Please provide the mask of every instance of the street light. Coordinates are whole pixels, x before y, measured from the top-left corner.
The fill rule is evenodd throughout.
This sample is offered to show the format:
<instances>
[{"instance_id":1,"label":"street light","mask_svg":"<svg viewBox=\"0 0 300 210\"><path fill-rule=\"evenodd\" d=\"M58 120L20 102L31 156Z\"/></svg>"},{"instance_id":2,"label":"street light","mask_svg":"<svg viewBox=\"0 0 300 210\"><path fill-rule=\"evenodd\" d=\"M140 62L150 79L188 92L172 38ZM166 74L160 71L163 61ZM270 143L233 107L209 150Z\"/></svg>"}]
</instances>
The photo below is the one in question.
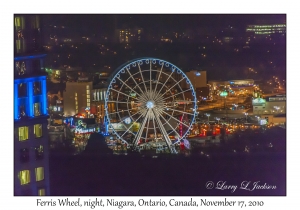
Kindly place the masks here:
<instances>
[{"instance_id":1,"label":"street light","mask_svg":"<svg viewBox=\"0 0 300 210\"><path fill-rule=\"evenodd\" d=\"M278 106L274 106L274 110L275 108L278 114L278 110L281 108Z\"/></svg>"},{"instance_id":2,"label":"street light","mask_svg":"<svg viewBox=\"0 0 300 210\"><path fill-rule=\"evenodd\" d=\"M247 112L244 113L246 117L246 121L247 123L247 118L248 114Z\"/></svg>"},{"instance_id":3,"label":"street light","mask_svg":"<svg viewBox=\"0 0 300 210\"><path fill-rule=\"evenodd\" d=\"M224 91L223 90L220 94L220 96L224 98L224 106L226 117L227 115L226 102L226 98L228 94L228 92Z\"/></svg>"},{"instance_id":4,"label":"street light","mask_svg":"<svg viewBox=\"0 0 300 210\"><path fill-rule=\"evenodd\" d=\"M237 104L233 104L234 107L235 105L235 110L237 110L238 105Z\"/></svg>"},{"instance_id":5,"label":"street light","mask_svg":"<svg viewBox=\"0 0 300 210\"><path fill-rule=\"evenodd\" d=\"M257 119L259 125L259 121L260 117L258 116L255 116Z\"/></svg>"},{"instance_id":6,"label":"street light","mask_svg":"<svg viewBox=\"0 0 300 210\"><path fill-rule=\"evenodd\" d=\"M209 121L210 114L208 113L204 114L208 117L208 123Z\"/></svg>"},{"instance_id":7,"label":"street light","mask_svg":"<svg viewBox=\"0 0 300 210\"><path fill-rule=\"evenodd\" d=\"M218 121L218 125L219 123L220 118L216 117L215 119Z\"/></svg>"}]
</instances>

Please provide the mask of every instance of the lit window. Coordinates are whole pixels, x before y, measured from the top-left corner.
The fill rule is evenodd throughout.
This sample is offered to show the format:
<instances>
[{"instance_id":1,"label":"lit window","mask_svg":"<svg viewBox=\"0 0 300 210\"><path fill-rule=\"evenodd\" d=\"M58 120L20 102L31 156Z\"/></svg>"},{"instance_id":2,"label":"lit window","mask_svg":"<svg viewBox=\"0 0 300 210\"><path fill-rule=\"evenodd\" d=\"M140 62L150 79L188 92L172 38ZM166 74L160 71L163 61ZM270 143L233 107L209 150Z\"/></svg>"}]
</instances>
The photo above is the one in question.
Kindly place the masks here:
<instances>
[{"instance_id":1,"label":"lit window","mask_svg":"<svg viewBox=\"0 0 300 210\"><path fill-rule=\"evenodd\" d=\"M30 183L30 171L28 170L24 170L19 172L19 176L18 176L20 180L20 184L23 185Z\"/></svg>"},{"instance_id":2,"label":"lit window","mask_svg":"<svg viewBox=\"0 0 300 210\"><path fill-rule=\"evenodd\" d=\"M19 141L23 141L28 139L28 127L26 126L22 127L19 127Z\"/></svg>"},{"instance_id":3,"label":"lit window","mask_svg":"<svg viewBox=\"0 0 300 210\"><path fill-rule=\"evenodd\" d=\"M42 124L35 124L34 127L34 133L36 138L38 138L42 137Z\"/></svg>"},{"instance_id":4,"label":"lit window","mask_svg":"<svg viewBox=\"0 0 300 210\"><path fill-rule=\"evenodd\" d=\"M22 25L21 22L22 24L21 17L15 17L15 25L16 29L21 28L22 28Z\"/></svg>"},{"instance_id":5,"label":"lit window","mask_svg":"<svg viewBox=\"0 0 300 210\"><path fill-rule=\"evenodd\" d=\"M87 84L86 89L89 90L89 85L88 86Z\"/></svg>"},{"instance_id":6,"label":"lit window","mask_svg":"<svg viewBox=\"0 0 300 210\"><path fill-rule=\"evenodd\" d=\"M89 94L90 94L90 90L86 90L86 93Z\"/></svg>"},{"instance_id":7,"label":"lit window","mask_svg":"<svg viewBox=\"0 0 300 210\"><path fill-rule=\"evenodd\" d=\"M38 190L38 195L41 196L45 196L45 189L43 188Z\"/></svg>"},{"instance_id":8,"label":"lit window","mask_svg":"<svg viewBox=\"0 0 300 210\"><path fill-rule=\"evenodd\" d=\"M34 103L34 116L40 116L40 103Z\"/></svg>"},{"instance_id":9,"label":"lit window","mask_svg":"<svg viewBox=\"0 0 300 210\"><path fill-rule=\"evenodd\" d=\"M39 167L35 169L36 179L36 181L39 181L44 180L44 168L43 167Z\"/></svg>"},{"instance_id":10,"label":"lit window","mask_svg":"<svg viewBox=\"0 0 300 210\"><path fill-rule=\"evenodd\" d=\"M87 99L90 99L90 95L87 95Z\"/></svg>"},{"instance_id":11,"label":"lit window","mask_svg":"<svg viewBox=\"0 0 300 210\"><path fill-rule=\"evenodd\" d=\"M87 99L87 103L90 103L90 99Z\"/></svg>"},{"instance_id":12,"label":"lit window","mask_svg":"<svg viewBox=\"0 0 300 210\"><path fill-rule=\"evenodd\" d=\"M75 92L75 96L77 96L77 92Z\"/></svg>"},{"instance_id":13,"label":"lit window","mask_svg":"<svg viewBox=\"0 0 300 210\"><path fill-rule=\"evenodd\" d=\"M90 107L90 103L88 101L87 106L88 107Z\"/></svg>"}]
</instances>

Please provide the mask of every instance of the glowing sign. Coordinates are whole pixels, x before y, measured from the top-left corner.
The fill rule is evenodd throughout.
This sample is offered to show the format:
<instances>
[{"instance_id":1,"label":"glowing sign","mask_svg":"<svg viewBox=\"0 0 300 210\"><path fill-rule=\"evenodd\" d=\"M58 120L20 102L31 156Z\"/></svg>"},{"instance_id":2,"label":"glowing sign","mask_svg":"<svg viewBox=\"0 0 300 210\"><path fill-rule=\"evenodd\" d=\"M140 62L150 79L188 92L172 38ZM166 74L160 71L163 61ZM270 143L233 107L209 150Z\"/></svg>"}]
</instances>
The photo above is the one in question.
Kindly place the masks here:
<instances>
[{"instance_id":1,"label":"glowing sign","mask_svg":"<svg viewBox=\"0 0 300 210\"><path fill-rule=\"evenodd\" d=\"M184 139L184 144L185 148L190 149L190 144L188 140L186 139Z\"/></svg>"},{"instance_id":2,"label":"glowing sign","mask_svg":"<svg viewBox=\"0 0 300 210\"><path fill-rule=\"evenodd\" d=\"M229 94L225 91L222 91L220 94L220 96L225 97Z\"/></svg>"},{"instance_id":3,"label":"glowing sign","mask_svg":"<svg viewBox=\"0 0 300 210\"><path fill-rule=\"evenodd\" d=\"M266 125L267 124L267 120L265 119L261 119L259 123L261 125Z\"/></svg>"},{"instance_id":4,"label":"glowing sign","mask_svg":"<svg viewBox=\"0 0 300 210\"><path fill-rule=\"evenodd\" d=\"M252 101L252 105L255 106L261 106L265 104L266 102L266 100L261 98L257 98L253 100Z\"/></svg>"},{"instance_id":5,"label":"glowing sign","mask_svg":"<svg viewBox=\"0 0 300 210\"><path fill-rule=\"evenodd\" d=\"M85 128L76 128L75 131L75 133L80 133L78 134L85 133L90 133L95 132L95 128L83 129Z\"/></svg>"},{"instance_id":6,"label":"glowing sign","mask_svg":"<svg viewBox=\"0 0 300 210\"><path fill-rule=\"evenodd\" d=\"M115 130L127 130L123 123L111 123L110 126Z\"/></svg>"},{"instance_id":7,"label":"glowing sign","mask_svg":"<svg viewBox=\"0 0 300 210\"><path fill-rule=\"evenodd\" d=\"M136 97L136 93L135 92L131 92L130 95L130 96L135 97Z\"/></svg>"},{"instance_id":8,"label":"glowing sign","mask_svg":"<svg viewBox=\"0 0 300 210\"><path fill-rule=\"evenodd\" d=\"M138 132L139 128L140 128L140 124L136 122L134 122L132 128L132 132Z\"/></svg>"},{"instance_id":9,"label":"glowing sign","mask_svg":"<svg viewBox=\"0 0 300 210\"><path fill-rule=\"evenodd\" d=\"M127 124L130 124L132 120L130 119L132 118L128 117L123 121Z\"/></svg>"},{"instance_id":10,"label":"glowing sign","mask_svg":"<svg viewBox=\"0 0 300 210\"><path fill-rule=\"evenodd\" d=\"M87 77L80 77L79 76L78 81L88 81L90 79Z\"/></svg>"}]
</instances>

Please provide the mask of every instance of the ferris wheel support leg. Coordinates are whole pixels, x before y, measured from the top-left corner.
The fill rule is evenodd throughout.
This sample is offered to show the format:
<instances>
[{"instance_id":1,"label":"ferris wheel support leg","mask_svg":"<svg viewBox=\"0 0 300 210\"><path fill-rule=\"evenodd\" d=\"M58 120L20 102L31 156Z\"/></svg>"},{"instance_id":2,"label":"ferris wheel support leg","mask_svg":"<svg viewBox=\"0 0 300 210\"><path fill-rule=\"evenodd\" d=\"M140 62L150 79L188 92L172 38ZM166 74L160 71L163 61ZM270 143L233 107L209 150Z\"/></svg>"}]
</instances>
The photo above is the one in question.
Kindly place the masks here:
<instances>
[{"instance_id":1,"label":"ferris wheel support leg","mask_svg":"<svg viewBox=\"0 0 300 210\"><path fill-rule=\"evenodd\" d=\"M131 129L134 124L132 123L127 129L121 136L121 138ZM138 120L144 115L140 115L137 119ZM139 113L138 111L136 114ZM143 111L143 113L144 113L144 112ZM133 116L133 115L132 114L132 116Z\"/></svg>"},{"instance_id":2,"label":"ferris wheel support leg","mask_svg":"<svg viewBox=\"0 0 300 210\"><path fill-rule=\"evenodd\" d=\"M166 142L170 151L170 153L177 154L177 152L172 144L171 140L170 140L168 135L163 126L161 120L160 122L159 116L155 110L153 110L153 112L155 116L157 123L160 129L164 136Z\"/></svg>"},{"instance_id":3,"label":"ferris wheel support leg","mask_svg":"<svg viewBox=\"0 0 300 210\"><path fill-rule=\"evenodd\" d=\"M135 139L133 143L133 146L136 147L138 143L139 139L140 139L144 129L146 122L148 118L149 112L149 110L148 110L145 116L145 118L141 126Z\"/></svg>"},{"instance_id":4,"label":"ferris wheel support leg","mask_svg":"<svg viewBox=\"0 0 300 210\"><path fill-rule=\"evenodd\" d=\"M164 117L162 114L161 116L170 127L170 128L174 129L173 130L177 135L178 136L180 136L176 130L176 129L173 128L169 123Z\"/></svg>"}]
</instances>

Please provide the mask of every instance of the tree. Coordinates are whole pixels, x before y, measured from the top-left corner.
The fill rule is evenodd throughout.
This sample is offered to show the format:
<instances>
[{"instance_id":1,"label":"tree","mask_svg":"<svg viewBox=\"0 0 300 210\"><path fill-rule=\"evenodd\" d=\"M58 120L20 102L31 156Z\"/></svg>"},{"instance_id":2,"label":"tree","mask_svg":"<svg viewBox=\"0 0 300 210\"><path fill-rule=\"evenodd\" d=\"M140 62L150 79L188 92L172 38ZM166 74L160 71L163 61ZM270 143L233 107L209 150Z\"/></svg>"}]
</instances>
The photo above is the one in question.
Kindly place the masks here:
<instances>
[{"instance_id":1,"label":"tree","mask_svg":"<svg viewBox=\"0 0 300 210\"><path fill-rule=\"evenodd\" d=\"M101 134L97 133L93 133L91 134L84 151L83 154L94 155L112 155L113 153L114 152L110 149L109 149L105 140L105 137Z\"/></svg>"}]
</instances>

